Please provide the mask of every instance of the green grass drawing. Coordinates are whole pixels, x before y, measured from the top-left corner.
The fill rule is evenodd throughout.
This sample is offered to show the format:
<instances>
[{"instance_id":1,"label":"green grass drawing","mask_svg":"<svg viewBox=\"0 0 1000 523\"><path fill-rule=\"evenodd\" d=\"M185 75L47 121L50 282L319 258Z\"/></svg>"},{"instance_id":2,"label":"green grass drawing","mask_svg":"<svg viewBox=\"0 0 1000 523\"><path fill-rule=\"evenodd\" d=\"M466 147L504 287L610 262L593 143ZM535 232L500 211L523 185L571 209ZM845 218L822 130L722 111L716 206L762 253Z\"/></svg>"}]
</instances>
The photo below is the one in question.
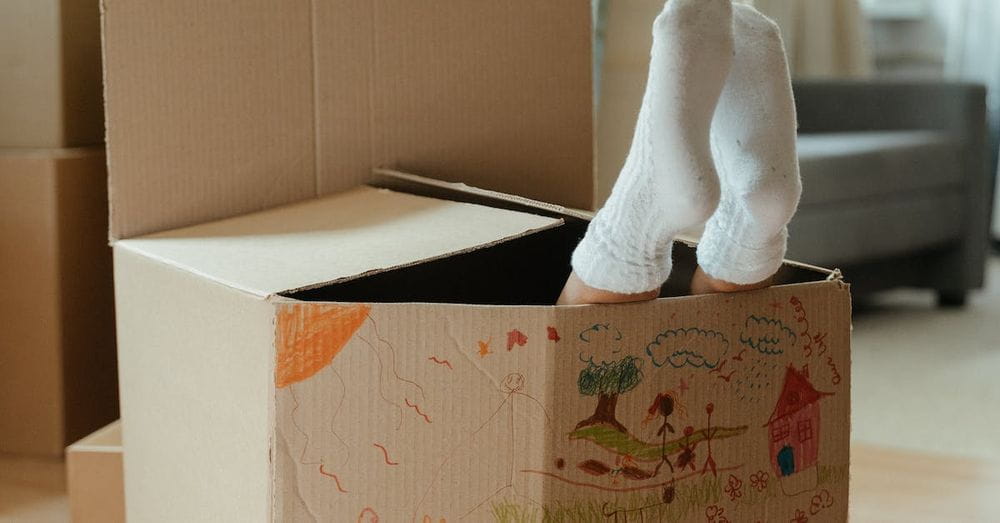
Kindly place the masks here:
<instances>
[{"instance_id":1,"label":"green grass drawing","mask_svg":"<svg viewBox=\"0 0 1000 523\"><path fill-rule=\"evenodd\" d=\"M627 455L639 461L658 461L664 453L664 447L659 443L654 444L641 441L627 432L622 432L609 425L592 425L575 430L569 434L569 440L586 440L614 453L620 455ZM747 425L738 427L717 427L710 429L703 429L696 431L689 436L667 441L665 448L665 455L671 455L680 452L685 444L691 446L708 439L710 431L713 441L742 435L748 430Z\"/></svg>"},{"instance_id":2,"label":"green grass drawing","mask_svg":"<svg viewBox=\"0 0 1000 523\"><path fill-rule=\"evenodd\" d=\"M670 523L704 518L704 512L707 507L717 504L723 505L754 506L775 498L784 498L778 478L771 476L765 489L758 490L751 485L746 477L742 478L744 482L742 489L743 495L734 502L723 492L729 475L721 474L717 477L707 475L699 480L693 480L677 487L676 496L671 504L661 504L660 492L609 498L609 510L635 510L642 507L649 507L642 511L643 520ZM491 514L497 523L606 523L609 519L602 510L603 501L591 500L569 503L555 503L542 506L524 504L508 499L491 504ZM849 474L847 465L835 466L819 466L817 471L818 479L817 489L826 485L844 484ZM729 517L733 521L739 520Z\"/></svg>"},{"instance_id":3,"label":"green grass drawing","mask_svg":"<svg viewBox=\"0 0 1000 523\"><path fill-rule=\"evenodd\" d=\"M688 520L708 506L718 502L722 491L720 479L712 476L708 476L679 490L673 502L668 505L663 505L659 492L618 498L618 500L609 502L608 510L632 510L642 507L650 507L643 510L644 520L671 523ZM610 519L602 512L603 502L591 501L543 506L528 506L507 500L491 505L493 519L499 523L604 523Z\"/></svg>"}]
</instances>

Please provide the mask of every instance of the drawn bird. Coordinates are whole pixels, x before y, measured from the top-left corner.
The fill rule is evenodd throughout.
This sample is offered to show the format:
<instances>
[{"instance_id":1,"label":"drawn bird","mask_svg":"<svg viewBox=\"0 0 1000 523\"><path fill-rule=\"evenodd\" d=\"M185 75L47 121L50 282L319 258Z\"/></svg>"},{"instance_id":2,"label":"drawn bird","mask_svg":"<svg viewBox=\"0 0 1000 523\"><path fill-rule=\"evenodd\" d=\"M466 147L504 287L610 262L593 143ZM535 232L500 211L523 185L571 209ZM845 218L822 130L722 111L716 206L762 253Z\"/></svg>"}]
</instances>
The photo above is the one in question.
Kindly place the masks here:
<instances>
[{"instance_id":1,"label":"drawn bird","mask_svg":"<svg viewBox=\"0 0 1000 523\"><path fill-rule=\"evenodd\" d=\"M723 380L728 383L729 383L733 375L735 374L736 370L732 370L728 375L719 375L718 378Z\"/></svg>"},{"instance_id":2,"label":"drawn bird","mask_svg":"<svg viewBox=\"0 0 1000 523\"><path fill-rule=\"evenodd\" d=\"M491 338L486 341L478 341L479 351L478 349L478 354L480 357L484 357L487 355L493 353L489 350L489 346L491 342Z\"/></svg>"}]
</instances>

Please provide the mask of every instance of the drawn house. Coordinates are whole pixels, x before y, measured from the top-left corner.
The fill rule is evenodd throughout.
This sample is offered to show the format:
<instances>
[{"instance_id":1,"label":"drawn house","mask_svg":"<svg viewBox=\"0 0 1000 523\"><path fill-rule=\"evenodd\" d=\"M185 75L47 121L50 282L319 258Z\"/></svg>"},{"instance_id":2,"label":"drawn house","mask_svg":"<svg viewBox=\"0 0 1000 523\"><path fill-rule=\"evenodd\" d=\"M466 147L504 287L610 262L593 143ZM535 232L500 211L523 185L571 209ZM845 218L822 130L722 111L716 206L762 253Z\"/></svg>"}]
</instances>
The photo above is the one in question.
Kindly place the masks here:
<instances>
[{"instance_id":1,"label":"drawn house","mask_svg":"<svg viewBox=\"0 0 1000 523\"><path fill-rule=\"evenodd\" d=\"M820 428L820 415L819 400L832 394L817 391L806 376L790 365L786 372L784 384L773 412L765 425L768 430L771 463L776 474L780 477L789 476L814 466L817 462Z\"/></svg>"}]
</instances>

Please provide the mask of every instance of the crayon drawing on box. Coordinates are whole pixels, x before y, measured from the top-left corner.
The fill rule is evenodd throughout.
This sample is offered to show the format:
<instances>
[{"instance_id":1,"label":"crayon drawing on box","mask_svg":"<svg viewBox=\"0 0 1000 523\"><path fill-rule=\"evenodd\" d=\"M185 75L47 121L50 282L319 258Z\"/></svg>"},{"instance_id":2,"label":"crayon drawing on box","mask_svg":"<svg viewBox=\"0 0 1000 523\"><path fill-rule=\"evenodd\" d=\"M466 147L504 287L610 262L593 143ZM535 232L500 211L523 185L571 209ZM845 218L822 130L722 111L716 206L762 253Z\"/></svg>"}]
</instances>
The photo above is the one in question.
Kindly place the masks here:
<instances>
[{"instance_id":1,"label":"crayon drawing on box","mask_svg":"<svg viewBox=\"0 0 1000 523\"><path fill-rule=\"evenodd\" d=\"M279 515L331 520L440 522L467 521L824 521L846 512L847 456L840 428L820 427L820 419L846 414L847 381L839 379L850 358L835 345L846 339L830 327L805 324L807 300L787 296L781 302L792 306L726 312L715 318L665 317L657 324L624 315L592 321L524 315L522 321L492 311L428 305L415 322L414 311L391 305L281 304L277 328L276 485ZM499 352L490 347L495 338L506 342ZM832 333L816 340L821 327Z\"/></svg>"}]
</instances>

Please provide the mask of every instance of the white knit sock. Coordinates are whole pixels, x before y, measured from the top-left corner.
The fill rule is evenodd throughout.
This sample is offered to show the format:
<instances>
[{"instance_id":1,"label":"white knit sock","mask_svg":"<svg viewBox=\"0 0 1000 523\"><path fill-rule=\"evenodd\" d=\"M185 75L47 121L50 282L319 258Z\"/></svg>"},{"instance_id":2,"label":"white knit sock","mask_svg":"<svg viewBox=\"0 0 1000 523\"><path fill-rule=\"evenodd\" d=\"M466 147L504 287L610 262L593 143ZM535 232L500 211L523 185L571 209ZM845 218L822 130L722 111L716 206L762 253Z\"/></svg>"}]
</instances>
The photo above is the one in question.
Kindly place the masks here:
<instances>
[{"instance_id":1,"label":"white knit sock","mask_svg":"<svg viewBox=\"0 0 1000 523\"><path fill-rule=\"evenodd\" d=\"M622 293L638 293L658 288L668 277L671 267L671 244L676 233L705 221L718 205L719 183L711 155L709 135L713 114L732 61L733 45L732 0L669 0L654 22L649 75L630 151L609 199L593 220L572 258L573 269L582 281L591 287Z\"/></svg>"},{"instance_id":2,"label":"white knit sock","mask_svg":"<svg viewBox=\"0 0 1000 523\"><path fill-rule=\"evenodd\" d=\"M801 190L796 149L796 116L786 58L777 26L750 6L736 5L734 11L735 58L712 123L712 146L719 173L722 193L718 208L708 221L697 252L699 264L706 273L714 278L738 284L758 283L773 275L781 265L786 250L787 224L796 210Z\"/></svg>"}]
</instances>

